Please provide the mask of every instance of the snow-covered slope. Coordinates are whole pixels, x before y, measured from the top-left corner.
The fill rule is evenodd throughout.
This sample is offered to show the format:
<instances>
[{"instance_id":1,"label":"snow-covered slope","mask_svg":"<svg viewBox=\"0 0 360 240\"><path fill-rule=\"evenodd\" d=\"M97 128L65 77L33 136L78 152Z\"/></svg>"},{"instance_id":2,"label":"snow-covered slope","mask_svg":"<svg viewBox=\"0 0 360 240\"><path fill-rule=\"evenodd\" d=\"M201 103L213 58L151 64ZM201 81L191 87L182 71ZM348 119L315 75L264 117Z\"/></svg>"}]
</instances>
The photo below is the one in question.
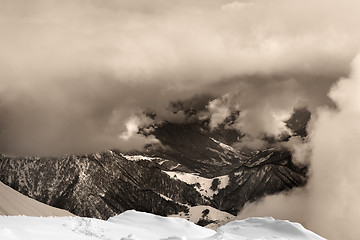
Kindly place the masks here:
<instances>
[{"instance_id":1,"label":"snow-covered slope","mask_svg":"<svg viewBox=\"0 0 360 240\"><path fill-rule=\"evenodd\" d=\"M215 233L212 230L205 228L199 226L193 223L181 218L163 217L152 214L142 212L138 212L134 210L129 210L119 215L109 218L108 222L114 223L118 225L119 231L126 233L123 235L133 235L140 239L146 239L150 240L154 239L161 239L169 237L176 236L184 237L193 239L194 238L200 238L212 236Z\"/></svg>"},{"instance_id":2,"label":"snow-covered slope","mask_svg":"<svg viewBox=\"0 0 360 240\"><path fill-rule=\"evenodd\" d=\"M225 188L228 185L229 181L229 176L225 175L226 176L221 176L214 178L207 178L199 176L195 174L181 172L175 171L163 171L173 179L176 179L186 183L190 185L194 185L194 188L204 197L211 198L213 195L218 193L218 190ZM214 180L218 180L217 181L216 189L214 189L213 184Z\"/></svg>"},{"instance_id":3,"label":"snow-covered slope","mask_svg":"<svg viewBox=\"0 0 360 240\"><path fill-rule=\"evenodd\" d=\"M16 215L39 216L74 216L67 211L46 205L33 199L27 197L17 192L11 188L0 182L0 215Z\"/></svg>"},{"instance_id":4,"label":"snow-covered slope","mask_svg":"<svg viewBox=\"0 0 360 240\"><path fill-rule=\"evenodd\" d=\"M216 235L209 239L214 240L218 239L231 240L239 240L262 239L271 240L269 239L278 240L323 240L325 239L308 230L304 228L301 224L297 223L293 223L288 221L282 220L276 220L270 217L265 218L250 218L243 220L237 220L229 223L219 228Z\"/></svg>"},{"instance_id":5,"label":"snow-covered slope","mask_svg":"<svg viewBox=\"0 0 360 240\"><path fill-rule=\"evenodd\" d=\"M43 240L47 239L58 240L94 240L98 239L109 240L193 240L249 240L254 239L263 240L268 239L285 240L323 240L325 239L305 229L299 224L286 221L275 220L272 218L251 218L244 220L231 222L215 231L198 226L183 219L157 216L152 214L144 213L131 210L111 218L107 221L89 218L71 217L55 217L49 218L29 217L21 216L11 217L0 216L0 239L5 240Z\"/></svg>"},{"instance_id":6,"label":"snow-covered slope","mask_svg":"<svg viewBox=\"0 0 360 240\"><path fill-rule=\"evenodd\" d=\"M179 212L178 214L170 215L170 217L177 217L184 218L188 220L201 226L205 226L208 228L212 229L216 229L220 226L233 220L235 220L235 216L232 215L228 213L209 206L203 205L199 205L201 206L195 206L189 207L188 211L184 212Z\"/></svg>"}]
</instances>

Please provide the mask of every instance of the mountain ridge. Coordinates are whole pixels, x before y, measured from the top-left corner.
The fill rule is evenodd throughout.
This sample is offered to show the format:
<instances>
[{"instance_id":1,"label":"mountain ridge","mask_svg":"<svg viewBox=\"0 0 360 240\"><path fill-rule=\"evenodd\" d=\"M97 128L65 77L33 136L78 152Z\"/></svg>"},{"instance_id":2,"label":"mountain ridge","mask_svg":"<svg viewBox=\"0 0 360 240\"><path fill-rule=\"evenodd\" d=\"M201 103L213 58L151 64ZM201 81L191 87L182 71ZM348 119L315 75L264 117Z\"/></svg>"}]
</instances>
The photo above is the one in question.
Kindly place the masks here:
<instances>
[{"instance_id":1,"label":"mountain ridge","mask_svg":"<svg viewBox=\"0 0 360 240\"><path fill-rule=\"evenodd\" d=\"M129 209L134 209L165 216L189 211L192 206L205 205L236 215L247 201L255 201L265 195L287 190L306 184L307 178L307 166L296 166L292 161L292 155L290 151L280 147L273 147L254 152L249 155L244 154L231 147L231 142L221 142L225 139L222 135L234 135L230 139L241 138L241 134L229 129L217 132L204 130L200 122L191 122L186 124L163 123L156 128L154 134L166 147L159 149L149 148L144 152L125 153L118 150L109 150L99 153L67 156L61 157L15 157L0 155L0 180L14 189L25 195L50 205L68 210L74 214L81 216L105 219ZM187 174L188 180L173 177L177 172ZM222 182L221 176L227 176L226 184ZM294 121L298 126L299 122Z\"/></svg>"}]
</instances>

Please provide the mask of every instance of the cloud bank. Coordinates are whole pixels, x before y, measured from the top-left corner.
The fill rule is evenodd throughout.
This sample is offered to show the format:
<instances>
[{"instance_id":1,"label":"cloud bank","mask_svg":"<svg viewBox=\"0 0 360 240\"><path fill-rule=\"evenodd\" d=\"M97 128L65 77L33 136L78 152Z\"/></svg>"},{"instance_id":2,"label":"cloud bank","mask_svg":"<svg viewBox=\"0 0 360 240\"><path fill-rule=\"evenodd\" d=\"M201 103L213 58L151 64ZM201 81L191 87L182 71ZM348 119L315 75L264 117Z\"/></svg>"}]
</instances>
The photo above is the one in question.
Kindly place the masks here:
<instances>
[{"instance_id":1,"label":"cloud bank","mask_svg":"<svg viewBox=\"0 0 360 240\"><path fill-rule=\"evenodd\" d=\"M298 221L320 234L330 239L346 239L353 240L358 239L360 232L358 227L360 211L359 203L360 199L360 179L359 175L360 161L358 150L360 139L360 130L359 126L360 116L360 99L359 95L360 89L360 55L352 63L352 72L349 77L340 79L331 89L328 96L336 103L337 109L332 109L324 107L318 109L317 117L313 124L310 136L310 144L312 148L311 157L311 175L308 186L304 189L298 189L288 193L267 197L259 203L248 204L240 214L241 218L255 215L262 216L266 215Z\"/></svg>"},{"instance_id":2,"label":"cloud bank","mask_svg":"<svg viewBox=\"0 0 360 240\"><path fill-rule=\"evenodd\" d=\"M153 142L152 138L133 141L129 138L118 138L128 131L128 121L145 111L157 112L155 121L171 120L182 121L183 116L169 112L169 103L207 94L214 97L210 100L220 99L228 93L228 103L207 108L212 116L211 123L214 128L228 113L227 107L243 111L237 122L239 129L255 139L264 133L276 135L284 128L282 121L297 105L306 105L313 111L317 106L332 104L327 95L329 88L339 77L348 74L350 61L359 49L360 37L357 30L359 26L358 2L353 0L331 2L323 0L311 1L278 0L270 1L188 1L117 1L81 0L69 1L36 0L29 2L0 0L0 24L1 28L0 49L0 151L21 154L56 154L90 152L113 148L125 149L140 148L148 141Z\"/></svg>"}]
</instances>

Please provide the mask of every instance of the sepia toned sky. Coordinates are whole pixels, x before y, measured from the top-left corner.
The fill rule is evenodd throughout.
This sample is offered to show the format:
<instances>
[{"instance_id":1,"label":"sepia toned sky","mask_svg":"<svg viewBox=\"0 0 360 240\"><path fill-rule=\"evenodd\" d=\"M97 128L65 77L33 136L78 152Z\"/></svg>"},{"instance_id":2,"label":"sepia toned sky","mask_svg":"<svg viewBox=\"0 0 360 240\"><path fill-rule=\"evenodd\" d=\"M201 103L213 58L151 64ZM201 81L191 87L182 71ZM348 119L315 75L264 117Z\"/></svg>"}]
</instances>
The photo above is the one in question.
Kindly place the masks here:
<instances>
[{"instance_id":1,"label":"sepia toned sky","mask_svg":"<svg viewBox=\"0 0 360 240\"><path fill-rule=\"evenodd\" d=\"M295 107L307 106L313 114L309 130L310 134L308 144L294 147L296 154L308 153L312 165L309 186L304 190L286 195L278 195L248 207L242 216L267 215L299 221L311 229L330 239L357 239L360 234L358 224L360 195L358 183L359 157L357 147L360 140L359 58L356 58L360 47L360 3L355 0L330 1L326 0L252 0L244 1L208 0L189 1L167 0L130 0L126 1L106 0L82 0L64 1L42 0L0 0L0 153L52 155L101 151L110 148L118 148L123 150L140 149L147 143L156 143L157 139L136 134L139 127L164 121L183 122L184 117L180 110L176 115L169 108L170 102L209 99L203 114L211 118L210 125L213 129L234 110L242 111L236 125L239 131L246 133L249 145L255 143L263 134L276 135L284 130L284 120L289 117ZM156 119L147 118L143 111L156 113Z\"/></svg>"},{"instance_id":2,"label":"sepia toned sky","mask_svg":"<svg viewBox=\"0 0 360 240\"><path fill-rule=\"evenodd\" d=\"M229 100L227 108L241 109L244 113L238 121L239 130L255 137L264 133L277 134L283 126L282 120L290 114L294 106L303 105L313 110L319 106L331 104L327 94L332 84L341 77L349 75L350 63L357 53L360 41L358 5L356 1L345 0L340 2L279 0L271 1L223 1L219 0L201 1L114 1L87 0L67 1L36 0L31 2L0 0L0 37L0 151L5 152L43 154L58 154L97 151L115 147L125 149L140 148L151 140L136 136L125 139L119 136L133 136L127 126L136 126L147 121L138 116L143 110L157 112L157 121L182 118L168 111L169 102L188 99L195 96L208 95L221 99L226 93ZM216 113L215 127L228 111L222 111L223 117Z\"/></svg>"}]
</instances>

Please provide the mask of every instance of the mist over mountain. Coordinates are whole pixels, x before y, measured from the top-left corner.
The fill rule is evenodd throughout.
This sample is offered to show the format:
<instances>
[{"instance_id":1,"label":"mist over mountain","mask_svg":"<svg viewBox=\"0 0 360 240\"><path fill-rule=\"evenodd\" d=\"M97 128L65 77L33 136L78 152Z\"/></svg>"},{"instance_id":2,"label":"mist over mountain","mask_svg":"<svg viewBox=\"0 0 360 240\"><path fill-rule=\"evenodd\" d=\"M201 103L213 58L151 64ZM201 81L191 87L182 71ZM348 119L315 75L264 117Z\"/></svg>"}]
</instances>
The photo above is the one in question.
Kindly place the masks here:
<instances>
[{"instance_id":1,"label":"mist over mountain","mask_svg":"<svg viewBox=\"0 0 360 240\"><path fill-rule=\"evenodd\" d=\"M359 78L360 28L359 2L355 0L330 1L326 0L176 0L105 0L77 0L60 2L53 0L14 1L0 0L0 180L27 196L80 215L106 218L131 208L165 215L174 214L193 219L202 224L217 224L213 216L234 216L271 215L299 222L329 238L357 240L360 233L357 227L359 212L359 157L357 151L359 141Z\"/></svg>"},{"instance_id":2,"label":"mist over mountain","mask_svg":"<svg viewBox=\"0 0 360 240\"><path fill-rule=\"evenodd\" d=\"M130 209L149 212L166 216L182 212L187 213L193 206L206 205L236 215L242 208L246 202L254 201L266 195L304 185L307 180L307 165L294 165L291 152L272 140L268 143L267 147L261 150L243 152L230 146L241 140L244 135L229 127L234 124L230 116L225 122L214 131L210 130L208 118L200 121L193 118L186 123L174 123L166 122L159 125L152 125L152 133L162 144L149 145L144 151L126 152L115 150L83 155L72 155L61 157L14 157L2 155L0 163L0 180L23 194L50 205L65 209L79 216L94 217L105 219ZM302 134L309 119L309 112L301 108L292 115L287 124L292 127L292 135ZM196 114L194 109L187 117ZM288 137L278 141L287 141Z\"/></svg>"},{"instance_id":3,"label":"mist over mountain","mask_svg":"<svg viewBox=\"0 0 360 240\"><path fill-rule=\"evenodd\" d=\"M2 26L0 49L0 62L3 67L0 73L0 151L8 154L27 155L45 155L83 154L117 148L127 151L141 148L157 139L142 137L131 133L133 129L150 120L142 115L143 111L157 112L156 122L171 120L182 121L182 112L175 114L169 110L169 102L185 101L196 96L211 96L205 106L211 115L210 127L215 127L234 110L244 111L237 119L237 128L250 136L247 145L259 145L263 134L278 135L284 128L283 120L287 119L295 107L307 106L314 115L318 106L333 105L327 95L331 86L341 77L349 74L349 65L359 49L358 19L357 2L352 0L338 2L318 1L239 1L215 0L194 2L173 0L172 4L162 0L154 1L150 4L145 1L74 1L60 4L56 1L36 0L31 3L1 0L0 19ZM346 19L338 12L346 12Z\"/></svg>"}]
</instances>

